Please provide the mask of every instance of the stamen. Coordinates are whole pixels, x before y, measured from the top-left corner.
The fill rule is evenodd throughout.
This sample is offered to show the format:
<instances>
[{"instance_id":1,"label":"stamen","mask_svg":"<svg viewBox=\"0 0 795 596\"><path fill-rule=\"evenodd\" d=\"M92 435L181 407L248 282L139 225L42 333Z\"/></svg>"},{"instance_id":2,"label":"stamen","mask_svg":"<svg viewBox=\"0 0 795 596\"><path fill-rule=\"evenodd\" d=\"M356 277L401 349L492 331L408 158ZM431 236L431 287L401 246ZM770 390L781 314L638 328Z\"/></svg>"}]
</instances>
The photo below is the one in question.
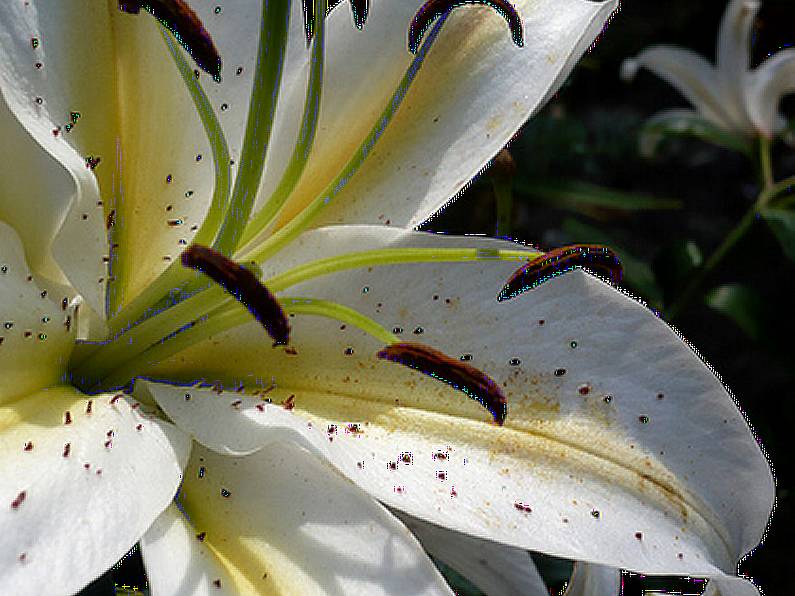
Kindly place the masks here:
<instances>
[{"instance_id":1,"label":"stamen","mask_svg":"<svg viewBox=\"0 0 795 596\"><path fill-rule=\"evenodd\" d=\"M404 365L440 380L463 392L470 397L480 402L492 415L497 424L502 425L507 415L507 400L496 382L483 372L472 366L450 357L439 351L421 344L411 343L398 343L387 346L377 353L377 357Z\"/></svg>"},{"instance_id":2,"label":"stamen","mask_svg":"<svg viewBox=\"0 0 795 596\"><path fill-rule=\"evenodd\" d=\"M288 344L290 327L286 316L277 300L252 272L211 248L193 244L180 256L183 266L201 271L223 287L245 306L265 329L274 341L274 346Z\"/></svg>"},{"instance_id":3,"label":"stamen","mask_svg":"<svg viewBox=\"0 0 795 596\"><path fill-rule=\"evenodd\" d=\"M408 47L412 53L416 53L423 35L431 23L439 17L466 3L473 4L486 4L502 15L508 23L514 42L518 46L523 46L523 29L520 17L512 4L506 0L428 0L418 10L408 30Z\"/></svg>"},{"instance_id":4,"label":"stamen","mask_svg":"<svg viewBox=\"0 0 795 596\"><path fill-rule=\"evenodd\" d=\"M613 283L620 283L622 276L622 267L618 256L609 248L605 246L580 244L561 247L551 251L518 269L510 278L497 296L497 300L501 301L513 298L527 290L534 288L553 277L578 267L582 267L609 277Z\"/></svg>"},{"instance_id":5,"label":"stamen","mask_svg":"<svg viewBox=\"0 0 795 596\"><path fill-rule=\"evenodd\" d=\"M141 8L146 9L169 29L193 58L197 65L209 74L216 80L220 80L221 59L210 35L204 27L201 21L185 0L118 0L119 10L132 14L138 14Z\"/></svg>"}]
</instances>

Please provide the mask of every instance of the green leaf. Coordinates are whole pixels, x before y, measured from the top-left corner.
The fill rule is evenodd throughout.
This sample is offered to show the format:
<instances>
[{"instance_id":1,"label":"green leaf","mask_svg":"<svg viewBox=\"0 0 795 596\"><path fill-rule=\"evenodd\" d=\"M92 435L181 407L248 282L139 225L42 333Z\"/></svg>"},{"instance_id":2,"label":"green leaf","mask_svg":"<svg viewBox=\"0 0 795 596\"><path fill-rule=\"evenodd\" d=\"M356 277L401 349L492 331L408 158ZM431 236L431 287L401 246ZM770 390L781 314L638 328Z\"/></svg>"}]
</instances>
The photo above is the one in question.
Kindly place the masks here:
<instances>
[{"instance_id":1,"label":"green leaf","mask_svg":"<svg viewBox=\"0 0 795 596\"><path fill-rule=\"evenodd\" d=\"M682 208L682 202L675 199L654 197L649 195L622 191L580 181L550 180L537 180L517 179L515 183L515 189L521 193L546 202L553 203L556 207L579 211L582 207L589 206L616 210L629 211L664 210L677 209Z\"/></svg>"},{"instance_id":2,"label":"green leaf","mask_svg":"<svg viewBox=\"0 0 795 596\"><path fill-rule=\"evenodd\" d=\"M703 263L703 256L697 244L691 239L686 240L676 239L665 244L663 248L657 255L653 261L652 266L657 282L663 287L665 302L669 306L676 298L687 286L693 274Z\"/></svg>"},{"instance_id":3,"label":"green leaf","mask_svg":"<svg viewBox=\"0 0 795 596\"><path fill-rule=\"evenodd\" d=\"M570 237L573 242L584 243L595 243L607 245L616 252L621 260L624 271L624 284L637 291L653 308L658 309L662 308L662 292L656 283L654 274L650 266L615 243L610 235L599 229L574 219L566 219L562 226L564 232Z\"/></svg>"},{"instance_id":4,"label":"green leaf","mask_svg":"<svg viewBox=\"0 0 795 596\"><path fill-rule=\"evenodd\" d=\"M795 212L781 209L767 208L762 210L761 214L768 224L779 242L785 255L795 262Z\"/></svg>"},{"instance_id":5,"label":"green leaf","mask_svg":"<svg viewBox=\"0 0 795 596\"><path fill-rule=\"evenodd\" d=\"M639 144L641 154L647 157L654 156L662 141L667 138L679 136L694 137L706 142L731 150L739 152L751 157L753 153L753 146L750 140L743 136L732 133L697 115L683 110L669 110L653 116L646 121L639 134Z\"/></svg>"},{"instance_id":6,"label":"green leaf","mask_svg":"<svg viewBox=\"0 0 795 596\"><path fill-rule=\"evenodd\" d=\"M705 297L705 303L713 309L734 321L746 334L750 339L759 340L764 329L765 309L765 302L757 292L744 285L735 283L723 285L712 289Z\"/></svg>"}]
</instances>

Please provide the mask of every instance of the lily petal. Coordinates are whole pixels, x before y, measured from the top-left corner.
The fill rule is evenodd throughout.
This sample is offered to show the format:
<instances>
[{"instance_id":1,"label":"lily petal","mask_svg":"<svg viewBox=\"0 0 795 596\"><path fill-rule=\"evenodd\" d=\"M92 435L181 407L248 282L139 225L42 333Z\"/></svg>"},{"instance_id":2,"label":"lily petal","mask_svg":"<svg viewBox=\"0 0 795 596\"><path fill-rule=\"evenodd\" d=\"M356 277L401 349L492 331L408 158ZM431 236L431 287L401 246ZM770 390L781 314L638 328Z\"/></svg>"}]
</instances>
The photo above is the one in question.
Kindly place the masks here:
<instances>
[{"instance_id":1,"label":"lily petal","mask_svg":"<svg viewBox=\"0 0 795 596\"><path fill-rule=\"evenodd\" d=\"M0 377L0 405L16 397L58 382L64 374L75 336L75 329L70 327L75 314L74 294L56 294L52 287L33 275L26 262L23 245L14 228L0 221Z\"/></svg>"},{"instance_id":2,"label":"lily petal","mask_svg":"<svg viewBox=\"0 0 795 596\"><path fill-rule=\"evenodd\" d=\"M102 10L89 23L82 20L87 10L95 11L94 3L84 2L60 2L42 11L32 3L1 3L0 8L0 51L4 58L0 67L0 131L4 140L0 150L0 160L3 165L0 179L0 218L14 226L24 240L28 262L36 273L60 284L70 283L96 313L104 317L104 284L107 266L102 257L108 254L102 201L110 198L99 193L102 179L109 181L115 152L111 135L100 134L113 121L112 66L109 61L89 61L86 56L107 54L110 48L109 30ZM87 158L101 156L104 161L94 169L87 167ZM78 30L82 33L66 38L60 32Z\"/></svg>"},{"instance_id":3,"label":"lily petal","mask_svg":"<svg viewBox=\"0 0 795 596\"><path fill-rule=\"evenodd\" d=\"M426 551L435 558L440 560L464 576L484 593L490 596L511 596L517 594L529 596L548 596L549 592L532 559L527 551L476 538L435 525L394 509L393 512L419 540Z\"/></svg>"},{"instance_id":4,"label":"lily petal","mask_svg":"<svg viewBox=\"0 0 795 596\"><path fill-rule=\"evenodd\" d=\"M740 577L730 577L726 577L710 579L703 596L760 596L760 589L748 578Z\"/></svg>"},{"instance_id":5,"label":"lily petal","mask_svg":"<svg viewBox=\"0 0 795 596\"><path fill-rule=\"evenodd\" d=\"M690 50L670 45L655 45L644 49L638 55L623 62L621 69L622 78L632 80L640 68L645 68L670 84L692 104L703 116L717 125L726 128L732 128L733 122L724 105L726 102L724 85L715 68L703 57Z\"/></svg>"},{"instance_id":6,"label":"lily petal","mask_svg":"<svg viewBox=\"0 0 795 596\"><path fill-rule=\"evenodd\" d=\"M352 222L414 226L429 218L477 174L536 109L552 87L562 79L599 32L617 3L568 0L561 2L514 2L523 18L526 35L524 47L516 48L501 16L488 7L465 5L452 13L399 110L363 165L315 223ZM349 16L344 9L332 10L329 18L327 63L317 137L307 168L282 216L281 224L297 213L336 177L376 122L414 56L407 51L406 30L421 2L381 2L371 1L367 22L361 31L352 30ZM270 183L265 181L261 196L264 201ZM286 147L276 152L289 155Z\"/></svg>"},{"instance_id":7,"label":"lily petal","mask_svg":"<svg viewBox=\"0 0 795 596\"><path fill-rule=\"evenodd\" d=\"M224 562L205 541L203 536L197 539L197 531L175 504L170 504L155 521L141 539L141 551L149 585L155 593L163 596L243 593L226 567Z\"/></svg>"},{"instance_id":8,"label":"lily petal","mask_svg":"<svg viewBox=\"0 0 795 596\"><path fill-rule=\"evenodd\" d=\"M746 81L746 106L749 116L758 130L770 139L786 125L785 117L779 113L778 109L780 101L784 95L795 93L795 48L789 48L780 51L769 58L757 68L748 74Z\"/></svg>"},{"instance_id":9,"label":"lily petal","mask_svg":"<svg viewBox=\"0 0 795 596\"><path fill-rule=\"evenodd\" d=\"M143 550L149 578L153 588L164 594L202 593L202 587L215 586L233 593L329 594L453 594L410 532L382 506L304 450L292 444L272 444L272 448L244 457L223 457L197 445L188 466L179 501L191 523L172 512L144 539ZM215 575L220 568L232 583ZM166 531L157 530L167 524Z\"/></svg>"},{"instance_id":10,"label":"lily petal","mask_svg":"<svg viewBox=\"0 0 795 596\"><path fill-rule=\"evenodd\" d=\"M574 570L563 596L618 596L621 592L621 571L615 568L599 565L586 563L577 561L574 565Z\"/></svg>"},{"instance_id":11,"label":"lily petal","mask_svg":"<svg viewBox=\"0 0 795 596\"><path fill-rule=\"evenodd\" d=\"M108 569L129 550L171 500L180 482L190 447L190 439L170 424L145 417L133 409L127 398L110 395L85 396L71 387L53 386L28 395L0 407L0 498L3 504L0 522L0 592L7 594L40 594L55 586L65 593L74 593Z\"/></svg>"},{"instance_id":12,"label":"lily petal","mask_svg":"<svg viewBox=\"0 0 795 596\"><path fill-rule=\"evenodd\" d=\"M753 127L744 108L745 91L743 85L746 73L750 70L751 52L751 39L754 21L761 5L758 0L731 0L727 7L720 24L717 48L717 73L722 82L723 88L729 100L724 99L723 106L735 123L734 128L752 134Z\"/></svg>"},{"instance_id":13,"label":"lily petal","mask_svg":"<svg viewBox=\"0 0 795 596\"><path fill-rule=\"evenodd\" d=\"M157 384L151 392L174 421L214 450L245 452L260 448L277 427L298 434L351 479L389 505L426 520L476 536L568 558L648 572L713 576L734 569L735 561L759 542L772 506L773 484L767 463L739 410L714 374L673 331L650 311L590 275L579 272L559 276L514 300L497 305L493 297L516 266L510 262L400 265L344 272L299 284L295 292L338 301L451 355L471 354L471 363L499 382L508 398L508 417L502 429L487 423L487 414L474 403L436 380L373 358L380 342L332 321L301 316L292 320L294 354L272 349L255 322L218 335L157 365L152 376L265 387L275 373L275 401L294 395L293 422L258 411L256 398L241 399L239 412L227 397L189 400ZM443 237L381 229L381 246L449 245ZM306 255L333 252L332 231L322 230L302 243ZM368 247L356 233L339 232L340 245ZM467 238L471 245L503 248L510 243ZM750 498L741 486L758 486ZM399 463L407 452L411 464Z\"/></svg>"}]
</instances>

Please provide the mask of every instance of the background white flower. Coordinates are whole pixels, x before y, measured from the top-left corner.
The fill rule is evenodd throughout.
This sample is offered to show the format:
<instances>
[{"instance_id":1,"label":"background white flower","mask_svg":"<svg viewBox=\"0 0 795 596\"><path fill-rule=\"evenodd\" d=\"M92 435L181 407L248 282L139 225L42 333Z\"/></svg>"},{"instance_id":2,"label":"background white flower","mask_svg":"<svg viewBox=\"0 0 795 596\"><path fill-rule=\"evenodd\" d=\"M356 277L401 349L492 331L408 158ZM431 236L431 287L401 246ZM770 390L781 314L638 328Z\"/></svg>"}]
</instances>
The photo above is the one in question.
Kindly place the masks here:
<instances>
[{"instance_id":1,"label":"background white flower","mask_svg":"<svg viewBox=\"0 0 795 596\"><path fill-rule=\"evenodd\" d=\"M786 121L778 110L781 98L788 93L795 92L795 48L786 48L772 55L755 68L751 68L751 42L755 17L760 7L759 0L730 0L720 26L717 47L717 59L714 66L701 56L688 49L669 45L656 45L645 49L636 56L625 61L621 68L622 77L632 79L640 68L646 68L675 87L693 106L693 110L666 110L653 117L651 122L659 126L667 125L674 129L699 126L698 119L703 119L722 130L744 136L762 135L770 139L784 128Z\"/></svg>"}]
</instances>

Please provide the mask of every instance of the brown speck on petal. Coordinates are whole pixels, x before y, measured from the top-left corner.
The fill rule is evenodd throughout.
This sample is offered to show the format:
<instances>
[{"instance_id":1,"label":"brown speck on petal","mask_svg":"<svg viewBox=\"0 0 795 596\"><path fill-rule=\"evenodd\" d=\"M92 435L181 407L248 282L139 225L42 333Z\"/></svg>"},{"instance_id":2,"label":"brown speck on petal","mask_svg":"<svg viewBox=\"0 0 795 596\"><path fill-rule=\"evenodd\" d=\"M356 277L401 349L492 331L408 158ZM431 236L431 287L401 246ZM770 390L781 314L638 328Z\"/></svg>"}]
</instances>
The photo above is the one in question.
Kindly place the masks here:
<instances>
[{"instance_id":1,"label":"brown speck on petal","mask_svg":"<svg viewBox=\"0 0 795 596\"><path fill-rule=\"evenodd\" d=\"M214 586L215 587L220 589L221 587L221 583L220 579L216 579L212 581Z\"/></svg>"},{"instance_id":2,"label":"brown speck on petal","mask_svg":"<svg viewBox=\"0 0 795 596\"><path fill-rule=\"evenodd\" d=\"M533 512L530 506L526 504L519 501L514 502L514 504L515 509L522 512L527 513Z\"/></svg>"},{"instance_id":3,"label":"brown speck on petal","mask_svg":"<svg viewBox=\"0 0 795 596\"><path fill-rule=\"evenodd\" d=\"M93 400L88 400L86 406L86 411L85 409L86 414L91 414L92 412Z\"/></svg>"},{"instance_id":4,"label":"brown speck on petal","mask_svg":"<svg viewBox=\"0 0 795 596\"><path fill-rule=\"evenodd\" d=\"M70 411L66 411L64 415L64 424L69 425L67 424L71 424L72 420Z\"/></svg>"},{"instance_id":5,"label":"brown speck on petal","mask_svg":"<svg viewBox=\"0 0 795 596\"><path fill-rule=\"evenodd\" d=\"M413 19L408 31L408 45L411 52L416 53L423 34L432 22L446 13L466 3L474 3L485 4L491 7L504 17L508 24L515 44L521 47L523 43L523 29L521 20L516 10L511 3L506 0L459 0L428 0L418 10Z\"/></svg>"},{"instance_id":6,"label":"brown speck on petal","mask_svg":"<svg viewBox=\"0 0 795 596\"><path fill-rule=\"evenodd\" d=\"M118 0L118 6L121 11L133 14L138 14L141 8L145 8L166 26L189 53L200 68L212 76L215 80L220 80L221 64L221 59L210 35L199 18L185 0Z\"/></svg>"},{"instance_id":7,"label":"brown speck on petal","mask_svg":"<svg viewBox=\"0 0 795 596\"><path fill-rule=\"evenodd\" d=\"M24 451L31 451L33 448L33 443L29 441L24 444Z\"/></svg>"},{"instance_id":8,"label":"brown speck on petal","mask_svg":"<svg viewBox=\"0 0 795 596\"><path fill-rule=\"evenodd\" d=\"M62 454L64 458L69 457L71 448L71 444L67 442L64 446Z\"/></svg>"},{"instance_id":9,"label":"brown speck on petal","mask_svg":"<svg viewBox=\"0 0 795 596\"><path fill-rule=\"evenodd\" d=\"M201 542L204 541L204 540L206 536L206 532L201 532L196 535L197 540Z\"/></svg>"},{"instance_id":10,"label":"brown speck on petal","mask_svg":"<svg viewBox=\"0 0 795 596\"><path fill-rule=\"evenodd\" d=\"M123 396L123 394L116 394L110 399L109 403L112 405L116 404Z\"/></svg>"},{"instance_id":11,"label":"brown speck on petal","mask_svg":"<svg viewBox=\"0 0 795 596\"><path fill-rule=\"evenodd\" d=\"M294 409L295 405L295 394L292 394L281 404L284 409L289 411Z\"/></svg>"},{"instance_id":12,"label":"brown speck on petal","mask_svg":"<svg viewBox=\"0 0 795 596\"><path fill-rule=\"evenodd\" d=\"M286 345L289 341L290 328L288 319L277 300L252 272L211 248L194 244L182 253L181 260L184 267L195 269L204 273L214 281L223 287L248 309L255 318L265 329L276 345Z\"/></svg>"},{"instance_id":13,"label":"brown speck on petal","mask_svg":"<svg viewBox=\"0 0 795 596\"><path fill-rule=\"evenodd\" d=\"M511 276L497 296L498 302L513 298L530 289L534 288L555 276L579 267L600 273L608 277L615 283L620 283L623 272L619 258L610 248L600 245L580 244L560 247L534 259L520 268Z\"/></svg>"},{"instance_id":14,"label":"brown speck on petal","mask_svg":"<svg viewBox=\"0 0 795 596\"><path fill-rule=\"evenodd\" d=\"M497 424L502 425L507 415L507 400L498 385L485 373L470 365L448 356L442 352L421 344L411 343L397 343L386 347L377 353L377 357L401 364L442 381L481 403L492 415Z\"/></svg>"},{"instance_id":15,"label":"brown speck on petal","mask_svg":"<svg viewBox=\"0 0 795 596\"><path fill-rule=\"evenodd\" d=\"M636 532L635 535L634 535L637 540L642 540L643 536L641 532Z\"/></svg>"},{"instance_id":16,"label":"brown speck on petal","mask_svg":"<svg viewBox=\"0 0 795 596\"><path fill-rule=\"evenodd\" d=\"M16 498L11 502L11 508L14 509L18 509L20 506L24 501L26 497L26 491L22 490L24 491L20 491Z\"/></svg>"}]
</instances>

